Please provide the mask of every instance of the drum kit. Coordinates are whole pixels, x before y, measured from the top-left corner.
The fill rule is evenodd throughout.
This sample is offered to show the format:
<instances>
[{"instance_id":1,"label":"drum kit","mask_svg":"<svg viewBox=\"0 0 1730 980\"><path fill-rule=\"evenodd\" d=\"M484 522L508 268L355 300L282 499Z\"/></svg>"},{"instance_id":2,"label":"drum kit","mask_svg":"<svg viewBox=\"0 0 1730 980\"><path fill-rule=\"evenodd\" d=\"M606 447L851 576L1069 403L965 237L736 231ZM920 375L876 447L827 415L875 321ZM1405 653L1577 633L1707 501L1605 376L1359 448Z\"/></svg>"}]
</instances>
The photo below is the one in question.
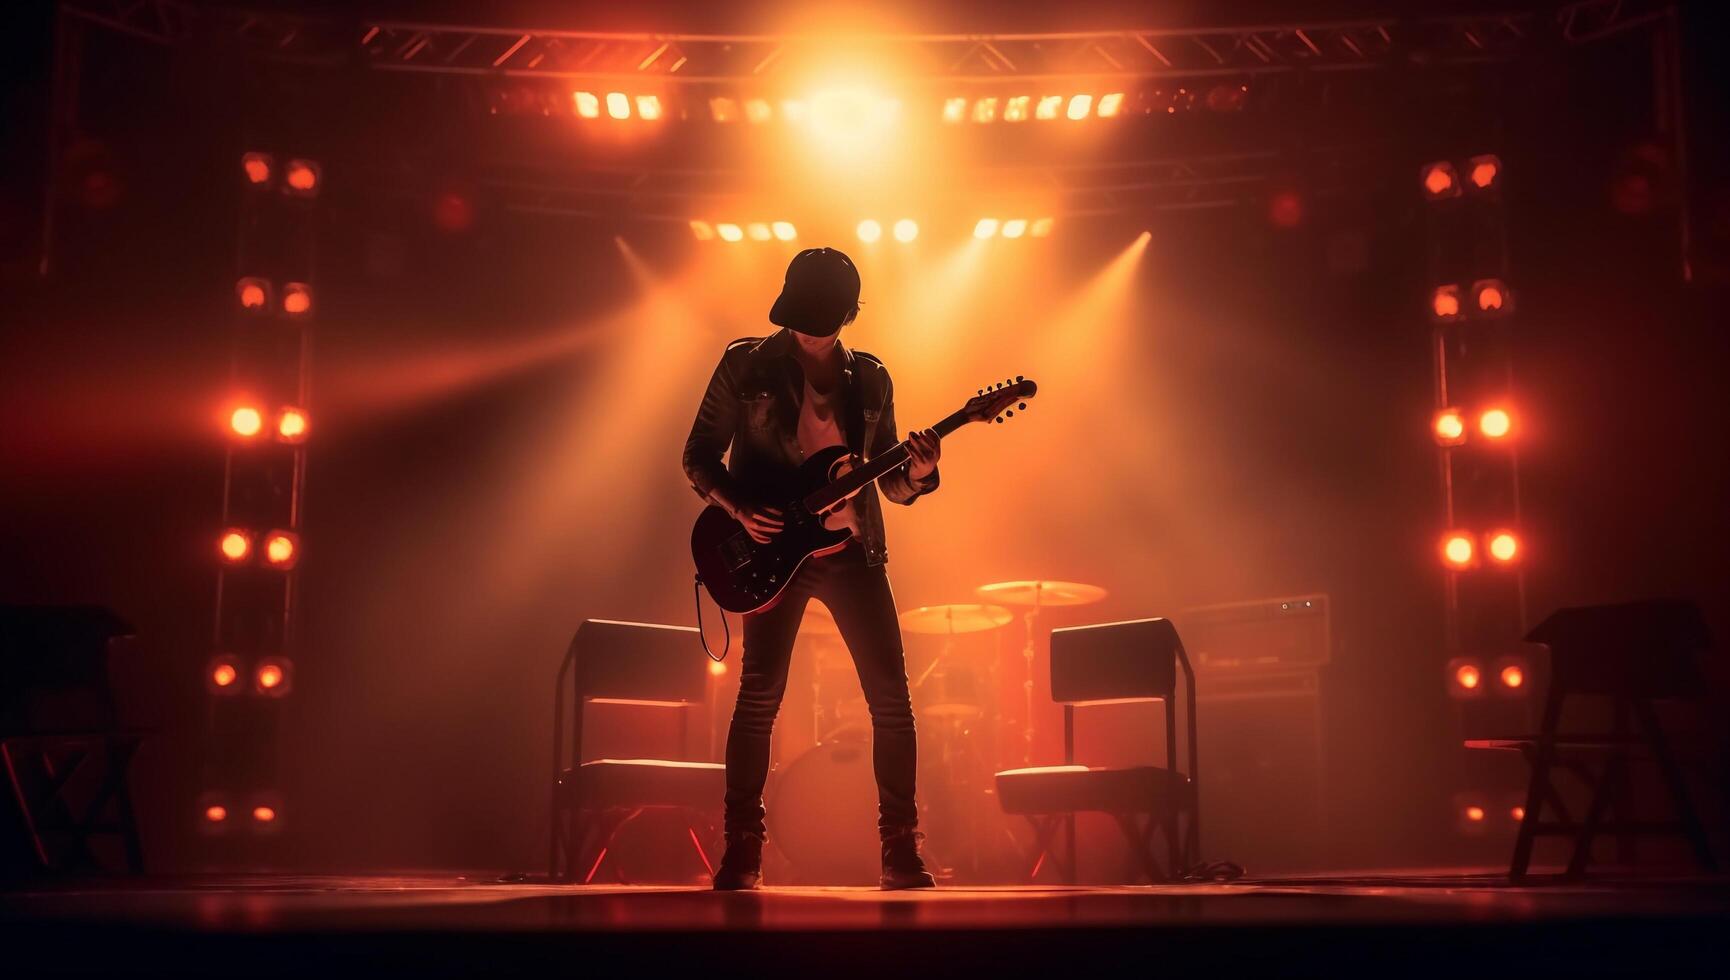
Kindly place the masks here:
<instances>
[{"instance_id":1,"label":"drum kit","mask_svg":"<svg viewBox=\"0 0 1730 980\"><path fill-rule=\"evenodd\" d=\"M909 684L920 734L920 799L923 823L932 831L929 853L955 877L981 879L993 873L985 866L997 856L992 839L1008 835L994 798L994 772L1005 764L1029 764L1035 735L1034 664L1043 619L1052 609L1100 602L1108 595L1104 588L1076 582L1028 580L993 583L976 589L980 602L918 607L899 614L903 633L932 638L936 643L908 643ZM819 603L810 604L801 631L815 649L811 689L815 744L796 754L778 774L768 807L772 836L803 877L829 882L874 877L876 796L868 745L870 717L850 660L831 616ZM1020 657L999 655L1001 633L1019 618L1021 625ZM1003 679L1020 680L1019 712L1002 710Z\"/></svg>"}]
</instances>

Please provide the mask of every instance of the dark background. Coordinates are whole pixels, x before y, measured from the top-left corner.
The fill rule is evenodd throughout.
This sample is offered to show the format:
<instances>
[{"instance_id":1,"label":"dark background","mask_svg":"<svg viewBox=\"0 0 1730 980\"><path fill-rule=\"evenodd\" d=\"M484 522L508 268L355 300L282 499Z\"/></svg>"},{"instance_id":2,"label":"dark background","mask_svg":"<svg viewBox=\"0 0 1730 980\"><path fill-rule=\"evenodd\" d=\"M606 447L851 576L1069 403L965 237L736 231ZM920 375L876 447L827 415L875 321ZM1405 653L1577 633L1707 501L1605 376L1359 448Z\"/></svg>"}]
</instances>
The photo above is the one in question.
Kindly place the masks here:
<instances>
[{"instance_id":1,"label":"dark background","mask_svg":"<svg viewBox=\"0 0 1730 980\"><path fill-rule=\"evenodd\" d=\"M675 269L698 254L684 229L513 218L484 209L471 233L442 236L428 222L425 192L468 173L471 131L424 86L336 71L265 70L92 32L81 104L85 135L105 146L121 188L112 207L63 207L55 272L37 277L52 7L21 4L5 37L7 129L0 211L4 332L0 353L0 602L104 602L138 623L142 639L120 672L130 712L162 730L136 774L152 861L163 868L207 861L184 815L197 791L214 575L208 550L221 498L220 430L237 196L231 161L255 139L307 147L337 176L330 189L315 362L303 667L283 731L284 788L295 831L258 861L344 867L534 867L542 841L552 673L571 629L586 616L690 623L681 540L694 503L675 466L676 443L581 462L648 490L665 523L636 541L609 529L604 504L580 499L549 537L529 585L498 602L485 576L523 564L502 544L516 490L571 462L535 457L561 412L633 413L632 398L597 405L581 397L616 337L410 397L385 398L383 381L538 343L550 326L602 320L635 295L615 234L653 267ZM1491 150L1507 161L1530 608L1668 595L1700 599L1719 636L1730 635L1724 371L1730 201L1722 136L1724 71L1694 5L1683 5L1687 175L1673 158L1653 178L1650 208L1617 209L1617 179L1642 144L1669 145L1653 128L1652 50L1644 32L1534 56L1415 97L1381 139L1382 178L1311 204L1299 229L1272 229L1260 209L1099 219L1052 239L1047 275L1080 283L1144 227L1156 233L1132 289L1176 342L1132 346L1176 420L1157 465L1183 475L1111 517L1138 558L1100 558L1117 575L1110 614L1147 615L1195 604L1315 591L1333 595L1337 612L1329 721L1342 861L1409 864L1455 858L1447 797L1472 779L1440 681L1441 578L1432 550L1439 505L1433 448L1422 436L1431 404L1419 218L1409 177L1423 160ZM451 4L383 6L431 19L561 24L606 29L750 30L774 22L770 7ZM1026 30L1261 19L1268 5L1029 5L950 5L924 13L933 29ZM1032 499L1041 566L1006 543L981 555L970 582L1032 574L1088 580L1095 537L1056 547L1059 501ZM893 566L903 606L958 599L911 542ZM757 330L757 295L692 339L701 371L726 339ZM1162 524L1183 519L1186 498L1245 550L1212 554ZM1116 449L1105 426L1071 443L1050 485L1085 479L1091 457ZM694 406L702 374L683 369L663 381ZM1685 207L1697 242L1686 282L1677 228ZM1304 18L1341 16L1374 4L1306 4ZM1332 261L1342 240L1362 244L1362 261ZM980 303L1002 310L1009 281Z\"/></svg>"}]
</instances>

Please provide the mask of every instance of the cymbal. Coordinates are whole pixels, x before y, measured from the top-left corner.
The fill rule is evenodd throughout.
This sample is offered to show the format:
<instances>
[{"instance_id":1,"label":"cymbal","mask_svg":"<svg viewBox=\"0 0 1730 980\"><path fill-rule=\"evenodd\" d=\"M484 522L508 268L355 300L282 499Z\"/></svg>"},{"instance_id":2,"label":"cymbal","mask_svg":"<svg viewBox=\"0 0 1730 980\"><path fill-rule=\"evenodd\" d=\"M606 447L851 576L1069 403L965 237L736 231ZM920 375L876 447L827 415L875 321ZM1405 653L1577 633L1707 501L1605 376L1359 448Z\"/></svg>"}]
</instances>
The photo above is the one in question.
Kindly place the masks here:
<instances>
[{"instance_id":1,"label":"cymbal","mask_svg":"<svg viewBox=\"0 0 1730 980\"><path fill-rule=\"evenodd\" d=\"M1013 619L1013 612L1000 606L977 604L950 604L922 607L902 612L899 617L902 627L910 632L932 634L962 634L995 629L1005 625Z\"/></svg>"},{"instance_id":2,"label":"cymbal","mask_svg":"<svg viewBox=\"0 0 1730 980\"><path fill-rule=\"evenodd\" d=\"M1011 605L1045 607L1082 605L1098 602L1107 597L1107 591L1101 587L1083 583L1043 580L1023 580L994 583L979 587L976 592L983 597Z\"/></svg>"}]
</instances>

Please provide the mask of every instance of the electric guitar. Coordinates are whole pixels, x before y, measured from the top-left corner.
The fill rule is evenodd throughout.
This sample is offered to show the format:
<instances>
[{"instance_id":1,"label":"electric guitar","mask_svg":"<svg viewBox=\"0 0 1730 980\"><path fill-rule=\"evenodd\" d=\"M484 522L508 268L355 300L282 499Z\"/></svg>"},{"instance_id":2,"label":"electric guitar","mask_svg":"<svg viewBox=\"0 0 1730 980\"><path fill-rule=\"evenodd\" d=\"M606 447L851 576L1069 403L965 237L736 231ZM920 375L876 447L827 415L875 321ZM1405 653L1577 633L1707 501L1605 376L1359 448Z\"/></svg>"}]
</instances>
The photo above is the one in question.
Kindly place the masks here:
<instances>
[{"instance_id":1,"label":"electric guitar","mask_svg":"<svg viewBox=\"0 0 1730 980\"><path fill-rule=\"evenodd\" d=\"M823 518L855 494L909 459L909 447L905 441L851 469L843 469L851 454L845 446L829 447L809 457L802 465L773 486L763 502L780 508L785 525L765 543L757 543L742 525L719 506L706 507L694 523L691 544L698 577L720 608L737 614L759 611L772 606L807 558L841 550L852 536L847 528L832 530L823 526ZM1019 377L984 390L933 427L943 437L971 422L1001 422L1037 393L1036 383Z\"/></svg>"}]
</instances>

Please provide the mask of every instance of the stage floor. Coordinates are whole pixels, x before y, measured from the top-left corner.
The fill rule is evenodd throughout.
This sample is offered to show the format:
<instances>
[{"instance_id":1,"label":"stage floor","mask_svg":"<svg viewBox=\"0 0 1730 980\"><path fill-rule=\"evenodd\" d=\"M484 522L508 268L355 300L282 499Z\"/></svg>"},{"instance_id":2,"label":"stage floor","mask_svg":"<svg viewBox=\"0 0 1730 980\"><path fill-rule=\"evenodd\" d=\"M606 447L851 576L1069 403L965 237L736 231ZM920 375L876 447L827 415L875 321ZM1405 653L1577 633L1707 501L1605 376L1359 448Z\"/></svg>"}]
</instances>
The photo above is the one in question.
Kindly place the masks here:
<instances>
[{"instance_id":1,"label":"stage floor","mask_svg":"<svg viewBox=\"0 0 1730 980\"><path fill-rule=\"evenodd\" d=\"M1517 973L1694 972L1721 969L1726 926L1730 926L1730 884L1720 880L1621 880L1511 888L1492 874L1414 873L1260 880L1225 884L1128 887L995 887L894 893L848 888L772 888L756 893L718 894L698 888L546 885L459 875L251 875L19 886L0 894L0 945L8 962L36 972L286 973L361 963L414 974L497 973L557 964L573 968L626 956L655 967L723 971L878 973L901 956L923 965L967 966L1010 974L1085 966L1142 970L1178 966L1287 975L1326 973L1479 976Z\"/></svg>"}]
</instances>

